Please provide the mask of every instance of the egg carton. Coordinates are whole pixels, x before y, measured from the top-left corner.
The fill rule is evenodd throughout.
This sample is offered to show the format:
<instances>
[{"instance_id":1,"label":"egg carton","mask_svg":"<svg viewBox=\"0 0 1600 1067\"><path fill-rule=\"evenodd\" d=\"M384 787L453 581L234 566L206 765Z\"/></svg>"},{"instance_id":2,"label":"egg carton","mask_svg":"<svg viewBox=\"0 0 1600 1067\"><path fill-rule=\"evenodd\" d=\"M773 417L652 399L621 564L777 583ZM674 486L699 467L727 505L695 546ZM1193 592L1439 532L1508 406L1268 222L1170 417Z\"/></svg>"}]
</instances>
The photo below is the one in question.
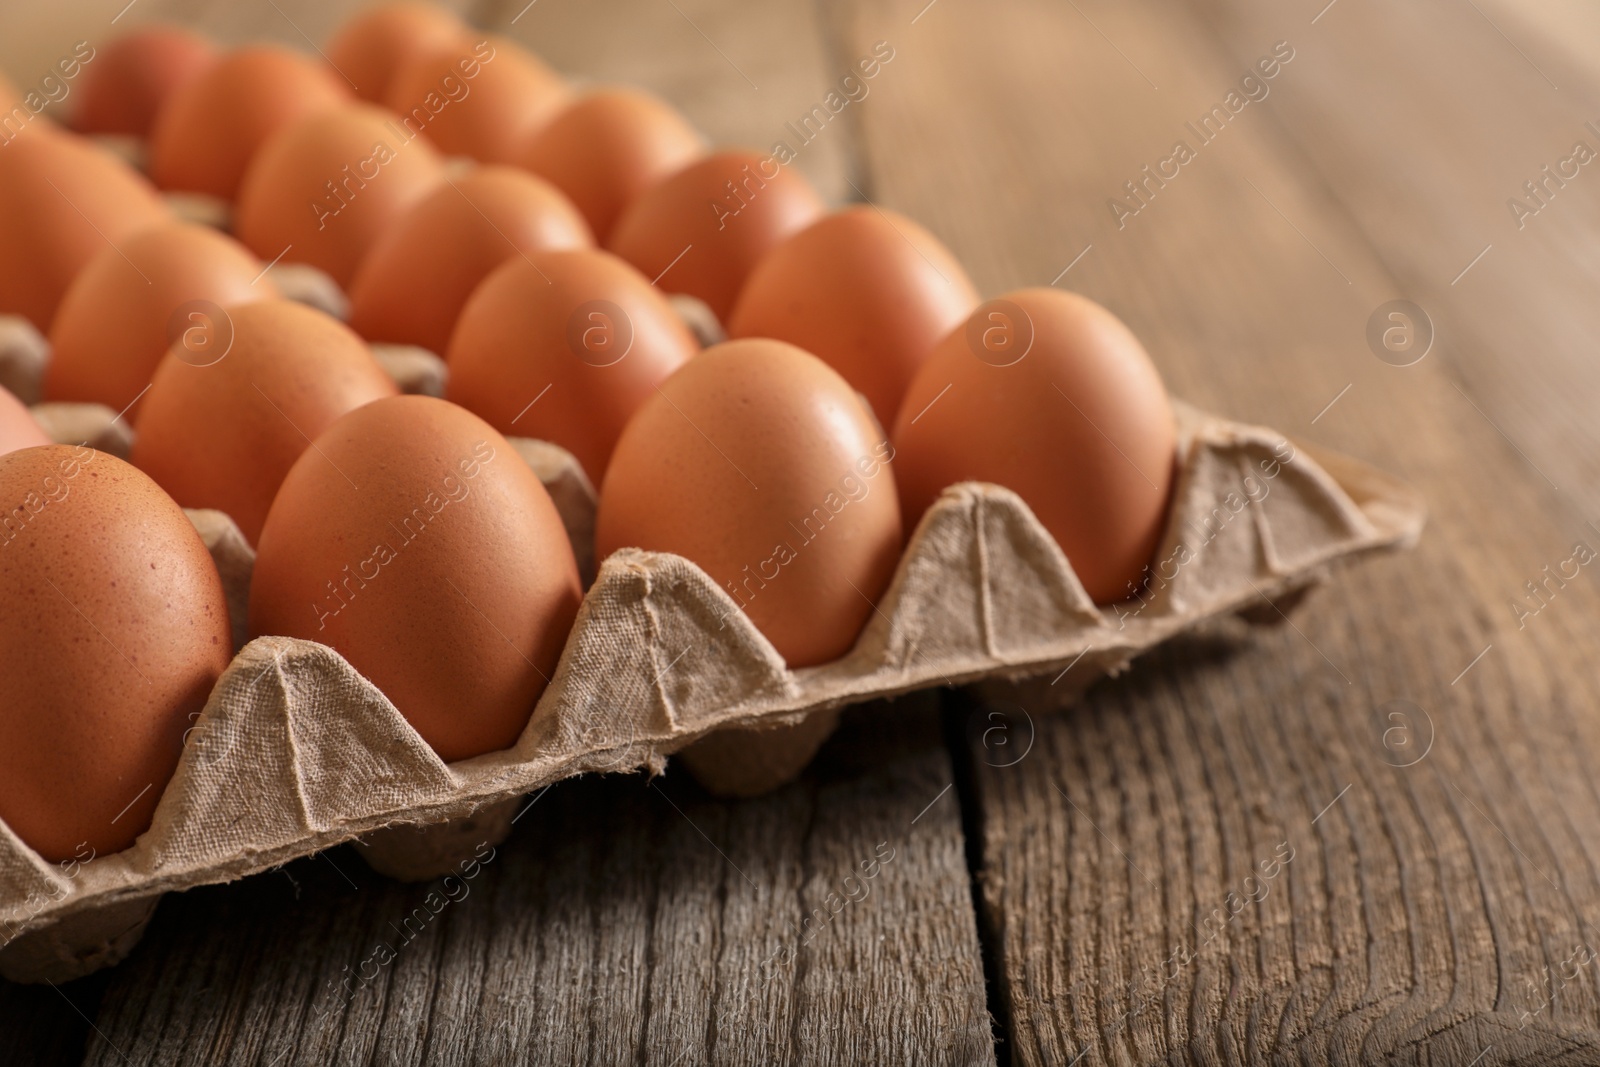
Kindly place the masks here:
<instances>
[{"instance_id":1,"label":"egg carton","mask_svg":"<svg viewBox=\"0 0 1600 1067\"><path fill-rule=\"evenodd\" d=\"M1120 605L1098 606L1087 596L1062 551L1018 495L981 482L953 485L918 523L892 580L850 653L832 663L792 671L722 587L692 562L672 554L621 549L598 565L553 678L514 748L450 764L443 763L381 692L328 646L305 640L265 636L243 644L199 714L148 831L124 852L60 865L48 864L0 823L0 975L20 981L64 980L117 962L135 943L161 894L250 875L355 839L370 865L399 877L421 879L447 874L481 842L502 840L530 793L580 773L661 771L674 754L713 792L755 794L797 776L831 732L841 707L938 685L1029 683L1059 704L1173 635L1231 613L1270 615L1345 560L1413 545L1423 528L1424 510L1414 491L1365 464L1177 403L1179 455L1167 525L1145 590ZM591 573L595 491L570 453L543 442L513 441L556 499L587 578ZM222 574L237 642L242 642L253 552L227 515L190 511ZM109 410L86 404L39 409L59 440L95 440L124 451L130 436ZM413 352L398 360L385 358L407 387L431 389L439 371Z\"/></svg>"}]
</instances>

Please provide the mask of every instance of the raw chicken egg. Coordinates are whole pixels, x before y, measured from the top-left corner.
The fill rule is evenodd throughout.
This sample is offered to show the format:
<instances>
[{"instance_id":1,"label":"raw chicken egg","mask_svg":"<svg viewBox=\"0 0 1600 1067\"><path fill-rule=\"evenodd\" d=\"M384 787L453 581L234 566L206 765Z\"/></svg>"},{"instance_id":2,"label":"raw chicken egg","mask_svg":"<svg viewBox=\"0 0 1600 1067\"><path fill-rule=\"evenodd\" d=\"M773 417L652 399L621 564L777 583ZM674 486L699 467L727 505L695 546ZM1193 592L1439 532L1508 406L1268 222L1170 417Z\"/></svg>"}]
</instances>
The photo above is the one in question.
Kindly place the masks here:
<instances>
[{"instance_id":1,"label":"raw chicken egg","mask_svg":"<svg viewBox=\"0 0 1600 1067\"><path fill-rule=\"evenodd\" d=\"M478 417L444 400L404 395L357 408L322 433L289 472L262 530L250 595L250 632L310 639L330 646L382 691L442 759L452 761L511 747L555 670L582 597L576 562L557 510L537 477L500 434Z\"/></svg>"},{"instance_id":2,"label":"raw chicken egg","mask_svg":"<svg viewBox=\"0 0 1600 1067\"><path fill-rule=\"evenodd\" d=\"M0 455L23 448L51 444L50 440L23 403L5 388L0 387Z\"/></svg>"},{"instance_id":3,"label":"raw chicken egg","mask_svg":"<svg viewBox=\"0 0 1600 1067\"><path fill-rule=\"evenodd\" d=\"M113 250L138 230L170 219L170 214L154 188L132 169L86 140L64 132L53 131L43 136L20 137L0 148L0 266L0 312L26 316L40 331L49 331L61 298L81 269L100 252Z\"/></svg>"},{"instance_id":4,"label":"raw chicken egg","mask_svg":"<svg viewBox=\"0 0 1600 1067\"><path fill-rule=\"evenodd\" d=\"M462 308L478 284L501 263L536 251L592 247L589 228L575 207L551 184L515 168L491 165L476 167L462 177L449 179L395 224L369 250L350 287L350 325L368 340L418 345L442 356Z\"/></svg>"},{"instance_id":5,"label":"raw chicken egg","mask_svg":"<svg viewBox=\"0 0 1600 1067\"><path fill-rule=\"evenodd\" d=\"M154 26L136 30L105 45L83 69L74 116L74 127L90 133L148 136L154 121L168 99L208 69L218 58L217 50L210 40L194 32L174 26Z\"/></svg>"},{"instance_id":6,"label":"raw chicken egg","mask_svg":"<svg viewBox=\"0 0 1600 1067\"><path fill-rule=\"evenodd\" d=\"M595 250L536 253L510 259L478 288L464 310L449 349L448 398L481 415L503 433L552 441L573 453L593 481L601 481L619 435L633 413L663 381L695 354L699 345L663 295L620 258Z\"/></svg>"},{"instance_id":7,"label":"raw chicken egg","mask_svg":"<svg viewBox=\"0 0 1600 1067\"><path fill-rule=\"evenodd\" d=\"M829 215L784 242L762 259L746 284L728 324L729 337L767 337L790 342L822 358L866 397L883 424L892 425L907 386L935 346L970 314L980 301L963 268L932 234L903 215L864 206Z\"/></svg>"},{"instance_id":8,"label":"raw chicken egg","mask_svg":"<svg viewBox=\"0 0 1600 1067\"><path fill-rule=\"evenodd\" d=\"M1161 378L1139 341L1115 315L1084 297L1057 289L1026 289L984 304L959 328L942 341L911 383L896 423L897 478L907 523L915 523L946 486L965 481L992 482L1017 492L1059 544L1090 597L1104 604L1136 593L1161 535L1175 468L1175 418Z\"/></svg>"},{"instance_id":9,"label":"raw chicken egg","mask_svg":"<svg viewBox=\"0 0 1600 1067\"><path fill-rule=\"evenodd\" d=\"M597 556L628 546L681 555L697 564L733 598L728 613L742 609L792 669L827 662L848 653L891 579L903 545L891 446L851 386L821 360L787 344L769 340L740 340L711 347L685 364L634 414L617 445L600 494L596 534Z\"/></svg>"},{"instance_id":10,"label":"raw chicken egg","mask_svg":"<svg viewBox=\"0 0 1600 1067\"><path fill-rule=\"evenodd\" d=\"M347 288L367 250L442 180L443 167L437 152L425 139L408 136L389 111L367 104L355 103L323 110L281 130L261 147L241 183L234 227L241 241L269 262L282 254L287 261L318 267Z\"/></svg>"},{"instance_id":11,"label":"raw chicken egg","mask_svg":"<svg viewBox=\"0 0 1600 1067\"><path fill-rule=\"evenodd\" d=\"M397 387L361 340L343 324L303 304L273 300L224 310L185 331L164 357L141 404L131 460L185 507L219 509L232 517L247 540L255 544L279 486L310 441L345 413L369 402L398 394Z\"/></svg>"},{"instance_id":12,"label":"raw chicken egg","mask_svg":"<svg viewBox=\"0 0 1600 1067\"><path fill-rule=\"evenodd\" d=\"M232 657L228 612L221 580L203 541L180 508L144 474L110 455L85 447L50 445L0 455L0 585L0 677L5 679L5 707L0 719L0 819L47 861L61 861L85 846L98 854L118 853L149 827L158 801L178 763L183 737Z\"/></svg>"},{"instance_id":13,"label":"raw chicken egg","mask_svg":"<svg viewBox=\"0 0 1600 1067\"><path fill-rule=\"evenodd\" d=\"M640 195L623 213L609 239L609 247L670 293L685 293L702 299L724 323L749 273L767 252L820 217L825 209L819 196L805 178L772 158L752 152L723 152L690 165Z\"/></svg>"},{"instance_id":14,"label":"raw chicken egg","mask_svg":"<svg viewBox=\"0 0 1600 1067\"><path fill-rule=\"evenodd\" d=\"M570 96L564 81L535 55L504 37L491 37L408 60L396 70L387 99L388 106L399 115L409 132L426 134L445 154L470 157L485 162L514 163L526 141L558 113Z\"/></svg>"},{"instance_id":15,"label":"raw chicken egg","mask_svg":"<svg viewBox=\"0 0 1600 1067\"><path fill-rule=\"evenodd\" d=\"M203 193L232 201L255 152L276 132L311 114L349 100L349 88L337 74L301 54L279 46L257 44L228 53L171 95L152 126L149 165L152 177L160 188Z\"/></svg>"},{"instance_id":16,"label":"raw chicken egg","mask_svg":"<svg viewBox=\"0 0 1600 1067\"><path fill-rule=\"evenodd\" d=\"M601 243L606 241L618 217L641 193L705 153L703 139L674 108L653 95L625 87L592 91L567 108L532 138L519 158L523 166L554 183L578 206Z\"/></svg>"},{"instance_id":17,"label":"raw chicken egg","mask_svg":"<svg viewBox=\"0 0 1600 1067\"><path fill-rule=\"evenodd\" d=\"M330 64L352 82L359 98L376 103L385 103L396 70L408 61L465 42L469 31L453 12L433 4L401 1L381 3L364 9L345 23L325 49Z\"/></svg>"},{"instance_id":18,"label":"raw chicken egg","mask_svg":"<svg viewBox=\"0 0 1600 1067\"><path fill-rule=\"evenodd\" d=\"M121 413L140 398L169 344L221 308L277 296L275 283L262 275L263 265L235 240L205 226L170 222L141 231L114 247L104 246L81 272L63 300L50 336L53 353L44 377L44 396L51 400L101 403Z\"/></svg>"}]
</instances>

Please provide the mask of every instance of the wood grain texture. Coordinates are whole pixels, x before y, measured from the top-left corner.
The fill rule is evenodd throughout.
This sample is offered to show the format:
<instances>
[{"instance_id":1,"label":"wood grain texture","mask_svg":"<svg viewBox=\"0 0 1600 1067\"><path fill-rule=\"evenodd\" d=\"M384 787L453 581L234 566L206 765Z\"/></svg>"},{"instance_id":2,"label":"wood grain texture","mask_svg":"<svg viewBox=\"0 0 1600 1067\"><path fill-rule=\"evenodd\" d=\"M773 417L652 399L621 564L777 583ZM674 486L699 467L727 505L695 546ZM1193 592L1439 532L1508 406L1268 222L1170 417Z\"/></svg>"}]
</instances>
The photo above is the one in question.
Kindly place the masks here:
<instances>
[{"instance_id":1,"label":"wood grain texture","mask_svg":"<svg viewBox=\"0 0 1600 1067\"><path fill-rule=\"evenodd\" d=\"M1025 1064L1250 1063L1472 1065L1600 1063L1600 965L1578 962L1600 948L1600 737L1594 569L1551 580L1578 540L1600 548L1594 345L1598 169L1589 164L1518 230L1505 202L1598 121L1590 9L1581 4L1224 0L982 4L974 0L825 0L815 5L487 0L471 13L539 48L567 71L661 90L720 141L763 145L879 40L896 49L871 91L800 158L828 196L864 196L917 217L949 243L986 293L1053 281L1107 303L1144 338L1176 396L1338 447L1408 477L1428 497L1434 519L1418 552L1342 574L1284 625L1254 630L1230 621L1157 652L1065 713L1037 690L970 707L951 723L952 768L926 710L857 715L804 783L747 806L714 803L681 779L574 782L547 793L479 878L345 1006L331 992L426 894L376 878L346 849L260 878L167 901L147 945L109 978L97 1034L51 991L0 986L0 1033L43 1062L136 1062L993 1062L975 923L994 962L1001 1057ZM138 18L172 14L230 38L322 36L345 5L225 5L203 0L141 0ZM1365 339L1372 312L1398 296L1423 304L1438 333L1428 358L1405 369L1379 361ZM1295 50L1269 88L1204 145L1189 130L1280 40ZM44 19L0 36L0 60L25 80L83 32ZM822 924L816 911L882 840L897 850L864 897ZM1197 156L1140 205L1125 190L1182 138ZM974 921L962 848L978 868L982 912ZM98 989L65 989L91 1016Z\"/></svg>"},{"instance_id":2,"label":"wood grain texture","mask_svg":"<svg viewBox=\"0 0 1600 1067\"><path fill-rule=\"evenodd\" d=\"M408 886L377 877L346 847L237 884L167 898L142 946L111 977L87 1062L94 1064L496 1064L993 1063L993 1051L958 809L950 795L928 808L953 778L929 697L856 710L802 782L755 802L725 803L706 797L682 774L566 782L537 797L508 841L469 878Z\"/></svg>"},{"instance_id":3,"label":"wood grain texture","mask_svg":"<svg viewBox=\"0 0 1600 1067\"><path fill-rule=\"evenodd\" d=\"M995 942L1009 1048L1018 1063L1581 1063L1600 1059L1595 966L1564 963L1596 943L1596 703L1595 590L1587 572L1562 584L1522 630L1509 602L1594 532L1573 497L1556 491L1483 414L1511 402L1486 369L1524 390L1570 390L1543 430L1558 437L1593 393L1566 358L1588 338L1565 272L1593 264L1572 249L1471 315L1440 315L1438 348L1414 368L1385 365L1366 346L1366 320L1386 300L1405 295L1399 257L1364 225L1360 212L1394 211L1392 190L1426 161L1431 218L1442 222L1473 201L1481 174L1452 165L1451 136L1480 116L1449 101L1498 93L1508 114L1536 90L1494 65L1477 88L1457 85L1485 72L1481 43L1453 13L1424 33L1375 5L1341 4L1313 27L1319 5L1207 4L1207 18L1165 4L983 5L954 2L836 6L852 40L904 39L900 58L861 117L873 198L931 223L990 293L1054 280L1109 304L1144 338L1177 396L1326 442L1405 474L1427 494L1435 519L1417 554L1344 573L1288 626L1250 633L1232 624L1154 655L1062 716L1037 692L986 708L1038 733L1027 759L1005 768L982 743L969 745L987 929ZM1264 102L1248 105L1208 144L1188 131L1280 39L1295 47ZM1125 190L1184 138L1196 157L1139 205ZM1378 99L1431 99L1452 124L1387 123ZM1524 345L1511 363L1484 334L1543 329L1563 345ZM1376 24L1342 44L1322 28L1347 8ZM1311 85L1319 92L1316 117L1279 104ZM1442 234L1422 229L1409 246L1416 255L1443 253ZM1260 873L1284 841L1295 856L1268 881ZM1564 296L1528 305L1519 296L1547 285ZM1107 203L1116 196L1139 210L1119 220Z\"/></svg>"}]
</instances>

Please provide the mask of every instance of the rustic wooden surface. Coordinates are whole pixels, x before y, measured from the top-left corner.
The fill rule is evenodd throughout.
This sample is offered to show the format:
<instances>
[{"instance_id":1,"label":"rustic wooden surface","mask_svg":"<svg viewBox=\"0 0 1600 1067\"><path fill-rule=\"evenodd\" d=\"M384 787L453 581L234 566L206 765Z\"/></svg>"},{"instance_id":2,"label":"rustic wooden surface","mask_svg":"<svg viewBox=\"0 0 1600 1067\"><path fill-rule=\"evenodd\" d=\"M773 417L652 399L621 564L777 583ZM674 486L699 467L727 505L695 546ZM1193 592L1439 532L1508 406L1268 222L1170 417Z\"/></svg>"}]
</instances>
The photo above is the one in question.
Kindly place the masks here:
<instances>
[{"instance_id":1,"label":"rustic wooden surface","mask_svg":"<svg viewBox=\"0 0 1600 1067\"><path fill-rule=\"evenodd\" d=\"M472 891L344 1009L316 1010L422 890L377 879L348 848L243 883L167 899L144 946L114 973L54 990L0 986L0 1031L25 1063L642 1062L1384 1063L1462 1065L1600 1062L1600 968L1583 961L1600 942L1600 810L1596 592L1587 568L1519 620L1526 584L1600 537L1600 366L1590 354L1600 330L1600 164L1587 165L1519 230L1505 203L1582 139L1600 150L1593 4L1531 1L1107 0L993 5L964 0L774 2L497 0L468 9L481 24L510 31L574 76L635 81L667 94L719 141L766 146L879 39L897 50L868 96L801 153L800 166L834 199L867 198L918 217L951 245L985 293L1052 281L1103 301L1141 334L1177 396L1345 450L1406 476L1426 494L1433 520L1418 552L1343 573L1285 625L1253 631L1233 622L1169 646L1061 714L1040 693L856 714L802 783L749 805L711 802L682 777L568 783L542 797ZM349 5L140 0L137 17L180 16L221 35L321 39ZM819 898L882 840L898 850L867 896L815 937L781 982L760 983L760 965ZM122 6L95 4L93 13L0 15L0 62L21 81ZM1396 297L1422 304L1437 334L1426 359L1395 368L1368 350L1368 317ZM1203 147L1186 130L1281 40L1295 51L1269 88ZM1197 155L1120 229L1106 203L1182 138Z\"/></svg>"}]
</instances>

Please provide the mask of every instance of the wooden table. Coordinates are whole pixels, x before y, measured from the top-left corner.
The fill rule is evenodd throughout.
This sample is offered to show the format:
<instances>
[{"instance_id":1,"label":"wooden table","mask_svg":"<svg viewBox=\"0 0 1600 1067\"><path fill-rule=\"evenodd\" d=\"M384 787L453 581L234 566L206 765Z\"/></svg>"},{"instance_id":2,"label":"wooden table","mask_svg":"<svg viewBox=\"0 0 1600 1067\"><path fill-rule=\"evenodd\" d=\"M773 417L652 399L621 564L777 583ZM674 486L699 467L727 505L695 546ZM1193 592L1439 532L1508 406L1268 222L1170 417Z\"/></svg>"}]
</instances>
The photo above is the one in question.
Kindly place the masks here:
<instances>
[{"instance_id":1,"label":"wooden table","mask_svg":"<svg viewBox=\"0 0 1600 1067\"><path fill-rule=\"evenodd\" d=\"M665 94L719 142L767 147L881 40L895 51L869 92L801 151L799 165L834 200L867 199L914 215L950 244L985 293L1055 283L1105 302L1140 334L1178 397L1345 450L1409 478L1428 498L1432 522L1418 551L1342 573L1285 626L1221 625L1151 655L1065 713L986 707L959 693L935 693L855 711L803 781L757 802L717 803L680 774L571 782L541 797L473 890L346 1005L329 993L426 891L377 878L348 846L241 883L166 899L145 942L121 968L61 988L0 986L0 1059L10 1062L305 1064L346 1063L1373 1063L1476 1065L1600 1062L1600 870L1600 641L1591 568L1567 581L1546 576L1600 540L1600 163L1531 200L1522 187L1584 143L1600 151L1599 14L1582 0L1186 0L755 2L681 0L483 0L467 12L581 78L632 80ZM30 4L0 15L0 62L23 83L71 45L156 16L181 19L230 39L322 40L349 4L142 0L112 27L123 0L97 0L60 14ZM1434 332L1426 358L1401 368L1368 346L1369 321L1395 298L1420 304ZM868 894L819 930L799 926L853 866L893 850ZM1276 47L1279 61L1265 97L1228 113L1226 95ZM1182 139L1194 156L1160 184L1145 178ZM791 967L762 966L785 946L798 948ZM1190 132L1220 104L1213 138Z\"/></svg>"}]
</instances>

